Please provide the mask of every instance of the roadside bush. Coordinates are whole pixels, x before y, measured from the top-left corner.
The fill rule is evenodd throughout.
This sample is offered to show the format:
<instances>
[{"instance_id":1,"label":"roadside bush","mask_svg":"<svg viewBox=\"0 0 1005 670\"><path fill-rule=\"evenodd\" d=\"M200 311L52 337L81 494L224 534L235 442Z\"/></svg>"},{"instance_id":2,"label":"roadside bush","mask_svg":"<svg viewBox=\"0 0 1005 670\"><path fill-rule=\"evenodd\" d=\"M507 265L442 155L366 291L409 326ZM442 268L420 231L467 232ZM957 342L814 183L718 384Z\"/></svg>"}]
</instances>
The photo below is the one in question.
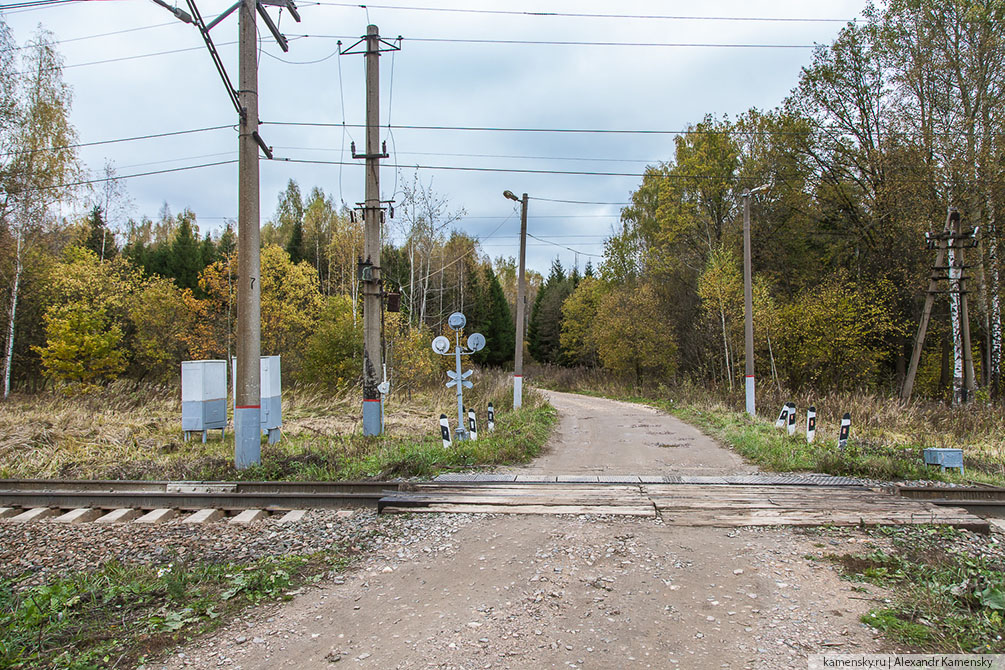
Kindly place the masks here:
<instances>
[{"instance_id":1,"label":"roadside bush","mask_svg":"<svg viewBox=\"0 0 1005 670\"><path fill-rule=\"evenodd\" d=\"M362 376L361 362L363 351L363 329L361 317L354 320L353 305L349 298L344 296L331 296L326 301L315 329L307 339L303 357L303 364L297 374L298 381L317 385L328 391L336 391L359 382Z\"/></svg>"}]
</instances>

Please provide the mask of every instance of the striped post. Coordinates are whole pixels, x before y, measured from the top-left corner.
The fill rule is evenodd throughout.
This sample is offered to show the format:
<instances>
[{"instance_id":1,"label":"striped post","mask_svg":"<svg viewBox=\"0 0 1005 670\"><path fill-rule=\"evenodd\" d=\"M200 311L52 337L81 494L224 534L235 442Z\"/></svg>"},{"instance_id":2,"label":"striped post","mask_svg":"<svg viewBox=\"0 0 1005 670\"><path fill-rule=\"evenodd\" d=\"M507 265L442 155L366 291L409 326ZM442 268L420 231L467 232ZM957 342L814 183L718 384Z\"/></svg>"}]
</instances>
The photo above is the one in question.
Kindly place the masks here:
<instances>
[{"instance_id":1,"label":"striped post","mask_svg":"<svg viewBox=\"0 0 1005 670\"><path fill-rule=\"evenodd\" d=\"M468 418L468 423L470 438L472 440L477 440L477 424L475 412L473 409L469 409L467 414Z\"/></svg>"},{"instance_id":2,"label":"striped post","mask_svg":"<svg viewBox=\"0 0 1005 670\"><path fill-rule=\"evenodd\" d=\"M850 413L845 413L842 418L840 426L839 441L839 448L843 451L847 445L850 433L851 420Z\"/></svg>"},{"instance_id":3,"label":"striped post","mask_svg":"<svg viewBox=\"0 0 1005 670\"><path fill-rule=\"evenodd\" d=\"M781 428L785 427L787 423L788 411L788 403L784 403L782 408L776 421L775 428Z\"/></svg>"},{"instance_id":4,"label":"striped post","mask_svg":"<svg viewBox=\"0 0 1005 670\"><path fill-rule=\"evenodd\" d=\"M794 435L796 427L796 407L794 403L788 403L787 407L788 411L787 419L788 423L787 428L788 435L790 436Z\"/></svg>"},{"instance_id":5,"label":"striped post","mask_svg":"<svg viewBox=\"0 0 1005 670\"><path fill-rule=\"evenodd\" d=\"M491 402L488 404L487 415L487 426L489 432L494 432L494 423L495 425L494 416L494 408Z\"/></svg>"},{"instance_id":6,"label":"striped post","mask_svg":"<svg viewBox=\"0 0 1005 670\"><path fill-rule=\"evenodd\" d=\"M807 413L806 428L806 437L807 443L813 443L815 438L816 424L816 411L815 406L810 406Z\"/></svg>"},{"instance_id":7,"label":"striped post","mask_svg":"<svg viewBox=\"0 0 1005 670\"><path fill-rule=\"evenodd\" d=\"M451 444L451 435L448 418L445 414L441 414L440 421L441 435L444 449L450 448Z\"/></svg>"}]
</instances>

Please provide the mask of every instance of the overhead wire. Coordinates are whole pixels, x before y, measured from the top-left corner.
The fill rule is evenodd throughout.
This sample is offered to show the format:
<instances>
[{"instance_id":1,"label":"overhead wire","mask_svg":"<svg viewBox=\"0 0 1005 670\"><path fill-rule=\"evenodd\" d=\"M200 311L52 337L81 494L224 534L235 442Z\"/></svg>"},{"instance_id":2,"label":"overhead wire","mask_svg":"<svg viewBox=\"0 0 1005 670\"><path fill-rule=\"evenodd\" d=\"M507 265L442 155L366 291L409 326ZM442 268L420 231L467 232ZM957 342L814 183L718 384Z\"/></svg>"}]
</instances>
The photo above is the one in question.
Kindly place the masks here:
<instances>
[{"instance_id":1,"label":"overhead wire","mask_svg":"<svg viewBox=\"0 0 1005 670\"><path fill-rule=\"evenodd\" d=\"M560 199L528 196L528 199L547 202L570 204L593 205L602 205L625 206L632 204L627 202L609 202L587 201Z\"/></svg>"},{"instance_id":2,"label":"overhead wire","mask_svg":"<svg viewBox=\"0 0 1005 670\"><path fill-rule=\"evenodd\" d=\"M234 128L233 124L222 125L175 131L169 131L136 136L70 144L53 147L48 147L19 151L12 151L4 153L0 153L0 157L59 151L69 149L145 140L205 132L219 130L227 128Z\"/></svg>"},{"instance_id":3,"label":"overhead wire","mask_svg":"<svg viewBox=\"0 0 1005 670\"><path fill-rule=\"evenodd\" d=\"M603 258L603 254L596 254L585 252L545 239L536 236L527 232L527 236L542 242L558 247L562 248L577 254L599 258Z\"/></svg>"},{"instance_id":4,"label":"overhead wire","mask_svg":"<svg viewBox=\"0 0 1005 670\"><path fill-rule=\"evenodd\" d=\"M814 44L731 43L652 42L577 41L573 40L566 41L550 40L469 38L412 37L408 37L408 42L427 43L486 44L532 46L622 47L651 48L726 48L749 49L813 49L820 45ZM303 34L299 37L329 39L353 39L349 35Z\"/></svg>"},{"instance_id":5,"label":"overhead wire","mask_svg":"<svg viewBox=\"0 0 1005 670\"><path fill-rule=\"evenodd\" d=\"M461 261L475 251L474 246L463 254L449 263L441 266L437 271L431 272L416 281L421 282L428 278L433 276L438 273L442 273L446 269ZM512 212L506 217L486 236L474 238L477 245L484 241L491 238L501 227L515 216L516 211L515 207Z\"/></svg>"},{"instance_id":6,"label":"overhead wire","mask_svg":"<svg viewBox=\"0 0 1005 670\"><path fill-rule=\"evenodd\" d=\"M37 9L46 8L52 6L84 1L85 0L26 0L19 2L11 2L4 5L0 5L0 12L6 12L12 10L30 11Z\"/></svg>"},{"instance_id":7,"label":"overhead wire","mask_svg":"<svg viewBox=\"0 0 1005 670\"><path fill-rule=\"evenodd\" d=\"M37 192L62 189L120 180L171 173L193 170L217 166L237 163L239 159L233 159L188 166L187 166L123 175L118 175L92 179L82 180L60 184L23 190L22 193Z\"/></svg>"},{"instance_id":8,"label":"overhead wire","mask_svg":"<svg viewBox=\"0 0 1005 670\"><path fill-rule=\"evenodd\" d=\"M543 133L576 134L630 134L653 135L735 135L748 136L771 135L794 135L805 134L805 131L750 131L733 129L729 131L715 130L683 129L614 129L592 128L552 128L530 127L473 126L431 125L416 125L393 125L394 129L407 130L494 132ZM318 127L336 127L343 124L327 122L299 121L262 121L263 125ZM347 124L348 127L365 128L365 124Z\"/></svg>"},{"instance_id":9,"label":"overhead wire","mask_svg":"<svg viewBox=\"0 0 1005 670\"><path fill-rule=\"evenodd\" d=\"M642 159L583 157L541 156L529 155L497 154L465 153L439 152L409 152L403 151L396 154L403 156L425 156L504 159L569 161L584 162L603 162L626 163L657 164L666 159ZM298 151L336 152L336 149L323 147L290 146L275 146L278 149Z\"/></svg>"},{"instance_id":10,"label":"overhead wire","mask_svg":"<svg viewBox=\"0 0 1005 670\"><path fill-rule=\"evenodd\" d=\"M64 44L106 37L164 27L175 25L179 25L179 21L174 21L157 24L130 28L114 31L57 40L53 40L50 44ZM5 49L0 49L0 53L6 52L23 50L31 48L31 45L16 45Z\"/></svg>"},{"instance_id":11,"label":"overhead wire","mask_svg":"<svg viewBox=\"0 0 1005 670\"><path fill-rule=\"evenodd\" d=\"M851 19L823 17L752 17L666 15L642 14L618 14L501 10L462 8L408 6L338 2L323 0L316 0L307 4L318 6L329 6L355 8L373 8L390 10L499 15L534 17L554 17L646 20L703 21L764 22L800 23L847 23Z\"/></svg>"}]
</instances>

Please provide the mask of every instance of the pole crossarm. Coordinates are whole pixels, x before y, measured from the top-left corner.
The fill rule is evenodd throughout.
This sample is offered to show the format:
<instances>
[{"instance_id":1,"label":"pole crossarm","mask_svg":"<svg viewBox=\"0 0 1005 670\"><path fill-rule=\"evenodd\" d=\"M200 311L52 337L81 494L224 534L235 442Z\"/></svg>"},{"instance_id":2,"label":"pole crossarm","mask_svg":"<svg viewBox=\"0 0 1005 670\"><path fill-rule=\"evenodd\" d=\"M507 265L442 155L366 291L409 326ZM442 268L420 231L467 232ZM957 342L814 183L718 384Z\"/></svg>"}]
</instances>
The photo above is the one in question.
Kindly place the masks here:
<instances>
[{"instance_id":1,"label":"pole crossarm","mask_svg":"<svg viewBox=\"0 0 1005 670\"><path fill-rule=\"evenodd\" d=\"M384 45L385 48L380 48L372 49L366 48L362 50L354 51L356 48L367 44L367 36L362 36L357 42L342 50L340 39L337 43L339 56L350 55L365 55L368 53L384 53L394 51L400 51L403 37L399 36L392 42L378 38L378 45Z\"/></svg>"}]
</instances>

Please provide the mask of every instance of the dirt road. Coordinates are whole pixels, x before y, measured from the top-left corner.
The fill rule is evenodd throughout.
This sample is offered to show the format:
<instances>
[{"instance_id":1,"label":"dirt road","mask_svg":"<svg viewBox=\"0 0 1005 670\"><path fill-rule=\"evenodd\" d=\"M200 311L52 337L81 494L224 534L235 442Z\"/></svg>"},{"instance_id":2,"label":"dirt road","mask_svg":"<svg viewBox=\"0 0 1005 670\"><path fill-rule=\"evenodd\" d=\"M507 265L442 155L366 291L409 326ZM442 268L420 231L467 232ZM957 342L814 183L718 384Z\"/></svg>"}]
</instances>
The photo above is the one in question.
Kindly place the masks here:
<instances>
[{"instance_id":1,"label":"dirt road","mask_svg":"<svg viewBox=\"0 0 1005 670\"><path fill-rule=\"evenodd\" d=\"M758 468L744 463L743 459L693 427L667 414L646 406L573 394L543 391L552 405L559 410L560 423L541 457L528 466L504 470L510 472L545 474L647 474L710 475L741 474L756 472Z\"/></svg>"},{"instance_id":2,"label":"dirt road","mask_svg":"<svg viewBox=\"0 0 1005 670\"><path fill-rule=\"evenodd\" d=\"M382 551L342 581L307 592L290 603L261 610L165 660L165 668L491 668L805 668L808 653L877 651L881 644L857 619L874 602L841 580L828 562L806 560L803 556L861 540L778 530L667 527L658 520L615 517L511 515L429 516L429 535L408 537ZM523 472L637 474L725 474L754 471L735 455L680 421L646 408L565 394L549 394L563 420L547 452Z\"/></svg>"}]
</instances>

